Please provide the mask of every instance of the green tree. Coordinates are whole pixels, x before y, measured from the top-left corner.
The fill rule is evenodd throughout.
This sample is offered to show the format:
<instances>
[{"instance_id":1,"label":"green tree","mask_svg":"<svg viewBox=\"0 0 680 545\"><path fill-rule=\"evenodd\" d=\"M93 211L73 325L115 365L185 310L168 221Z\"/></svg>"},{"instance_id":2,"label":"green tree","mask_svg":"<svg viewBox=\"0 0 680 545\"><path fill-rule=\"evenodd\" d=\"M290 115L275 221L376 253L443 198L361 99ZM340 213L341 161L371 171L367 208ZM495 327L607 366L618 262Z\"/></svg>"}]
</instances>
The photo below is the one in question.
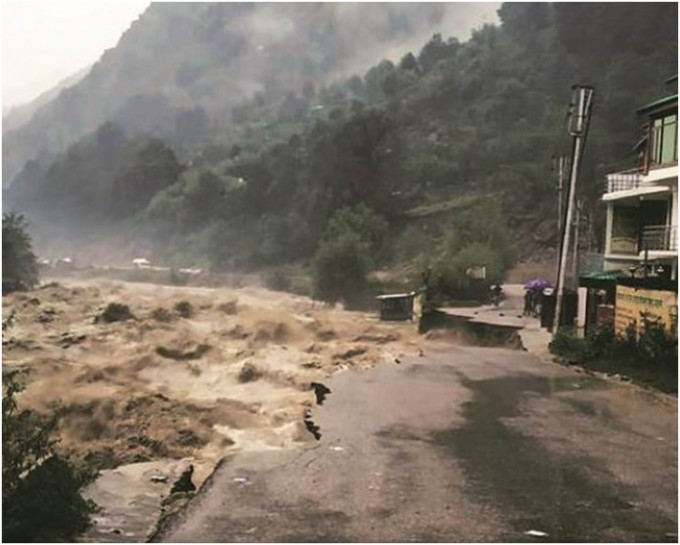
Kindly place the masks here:
<instances>
[{"instance_id":1,"label":"green tree","mask_svg":"<svg viewBox=\"0 0 680 545\"><path fill-rule=\"evenodd\" d=\"M54 453L54 443L50 436L57 425L56 417L46 419L29 410L18 410L16 395L23 390L18 371L3 372L2 429L3 436L2 455L2 479L3 540L7 542L70 541L89 526L90 516L97 506L81 497L79 489L93 477L92 473L77 469L69 461Z\"/></svg>"},{"instance_id":2,"label":"green tree","mask_svg":"<svg viewBox=\"0 0 680 545\"><path fill-rule=\"evenodd\" d=\"M2 232L3 271L2 286L3 295L14 291L32 289L38 282L38 268L35 256L32 249L32 241L27 231L27 227L23 216L13 213L3 213Z\"/></svg>"},{"instance_id":3,"label":"green tree","mask_svg":"<svg viewBox=\"0 0 680 545\"><path fill-rule=\"evenodd\" d=\"M455 38L451 38L446 44L442 39L441 34L437 33L430 40L422 49L418 57L418 63L422 70L428 72L439 61L453 56L458 49L459 43Z\"/></svg>"},{"instance_id":4,"label":"green tree","mask_svg":"<svg viewBox=\"0 0 680 545\"><path fill-rule=\"evenodd\" d=\"M417 72L420 70L418 62L413 53L410 52L405 55L401 59L398 67L402 70L408 70Z\"/></svg>"},{"instance_id":5,"label":"green tree","mask_svg":"<svg viewBox=\"0 0 680 545\"><path fill-rule=\"evenodd\" d=\"M327 302L334 303L342 300L347 306L353 306L360 301L364 294L367 286L367 277L370 261L370 255L366 244L362 242L359 236L352 232L344 234L337 238L326 240L320 244L313 261L313 275L314 297Z\"/></svg>"},{"instance_id":6,"label":"green tree","mask_svg":"<svg viewBox=\"0 0 680 545\"><path fill-rule=\"evenodd\" d=\"M378 215L363 203L353 207L344 207L338 210L330 219L323 234L323 240L336 240L347 234L355 234L366 247L376 262L380 261L385 251L388 232L388 225L385 219Z\"/></svg>"},{"instance_id":7,"label":"green tree","mask_svg":"<svg viewBox=\"0 0 680 545\"><path fill-rule=\"evenodd\" d=\"M98 206L112 211L115 217L128 217L144 209L158 192L172 185L184 169L178 162L173 151L162 141L154 138L140 138L129 142L121 161L118 173L109 192L113 194L113 202L102 202L101 197Z\"/></svg>"}]
</instances>

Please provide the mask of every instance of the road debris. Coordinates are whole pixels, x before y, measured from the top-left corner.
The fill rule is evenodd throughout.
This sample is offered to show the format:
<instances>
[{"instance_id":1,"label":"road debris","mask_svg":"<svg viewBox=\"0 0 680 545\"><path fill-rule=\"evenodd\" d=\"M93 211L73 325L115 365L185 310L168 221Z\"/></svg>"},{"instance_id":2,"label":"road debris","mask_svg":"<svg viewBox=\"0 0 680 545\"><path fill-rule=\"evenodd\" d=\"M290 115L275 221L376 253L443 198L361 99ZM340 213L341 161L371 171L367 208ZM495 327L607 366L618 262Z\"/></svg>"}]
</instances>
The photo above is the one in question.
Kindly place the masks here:
<instances>
[{"instance_id":1,"label":"road debris","mask_svg":"<svg viewBox=\"0 0 680 545\"><path fill-rule=\"evenodd\" d=\"M307 430L314 436L317 441L321 439L320 427L315 424L312 419L311 412L309 409L305 409L303 421Z\"/></svg>"},{"instance_id":2,"label":"road debris","mask_svg":"<svg viewBox=\"0 0 680 545\"><path fill-rule=\"evenodd\" d=\"M67 348L73 345L82 343L88 337L84 334L77 335L69 332L64 332L61 336L57 342L62 348Z\"/></svg>"},{"instance_id":3,"label":"road debris","mask_svg":"<svg viewBox=\"0 0 680 545\"><path fill-rule=\"evenodd\" d=\"M193 492L196 488L192 481L192 477L194 470L194 466L189 464L189 467L181 474L179 478L174 484L171 490L171 494L179 492Z\"/></svg>"},{"instance_id":4,"label":"road debris","mask_svg":"<svg viewBox=\"0 0 680 545\"><path fill-rule=\"evenodd\" d=\"M245 362L242 366L238 374L238 379L240 383L246 383L255 381L259 379L262 375L262 370L251 362Z\"/></svg>"},{"instance_id":5,"label":"road debris","mask_svg":"<svg viewBox=\"0 0 680 545\"><path fill-rule=\"evenodd\" d=\"M94 321L96 323L104 322L105 323L110 323L129 320L134 318L133 314L132 314L128 305L116 303L110 303L101 314L96 317Z\"/></svg>"},{"instance_id":6,"label":"road debris","mask_svg":"<svg viewBox=\"0 0 680 545\"><path fill-rule=\"evenodd\" d=\"M311 382L310 387L314 392L316 397L316 401L317 405L322 405L327 395L331 393L331 390L322 383L315 382Z\"/></svg>"},{"instance_id":7,"label":"road debris","mask_svg":"<svg viewBox=\"0 0 680 545\"><path fill-rule=\"evenodd\" d=\"M350 359L363 354L368 350L364 347L354 347L342 353L337 354L336 357L342 359Z\"/></svg>"}]
</instances>

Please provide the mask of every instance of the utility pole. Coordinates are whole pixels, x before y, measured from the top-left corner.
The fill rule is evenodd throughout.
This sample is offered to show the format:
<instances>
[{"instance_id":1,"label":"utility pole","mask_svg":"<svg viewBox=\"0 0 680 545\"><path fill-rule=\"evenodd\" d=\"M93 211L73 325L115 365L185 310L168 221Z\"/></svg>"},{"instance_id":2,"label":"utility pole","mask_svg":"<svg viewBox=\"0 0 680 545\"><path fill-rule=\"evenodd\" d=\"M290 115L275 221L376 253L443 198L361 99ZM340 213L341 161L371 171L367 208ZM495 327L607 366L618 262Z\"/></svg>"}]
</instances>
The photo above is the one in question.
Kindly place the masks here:
<instances>
[{"instance_id":1,"label":"utility pole","mask_svg":"<svg viewBox=\"0 0 680 545\"><path fill-rule=\"evenodd\" d=\"M566 157L562 155L558 157L553 157L553 172L557 169L557 193L558 199L557 220L558 234L561 242L563 236L563 226L564 210L563 201L564 179L564 175L566 168ZM558 250L557 255L557 266L559 270L560 257L560 253Z\"/></svg>"},{"instance_id":2,"label":"utility pole","mask_svg":"<svg viewBox=\"0 0 680 545\"><path fill-rule=\"evenodd\" d=\"M557 184L558 202L558 232L561 233L562 229L563 207L564 174L566 169L566 157L560 155L557 159L558 180Z\"/></svg>"},{"instance_id":3,"label":"utility pole","mask_svg":"<svg viewBox=\"0 0 680 545\"><path fill-rule=\"evenodd\" d=\"M583 201L579 199L576 205L574 228L574 238L572 254L572 287L577 288L578 284L579 256L579 229L581 218L581 213L583 206Z\"/></svg>"},{"instance_id":4,"label":"utility pole","mask_svg":"<svg viewBox=\"0 0 680 545\"><path fill-rule=\"evenodd\" d=\"M563 301L565 281L565 272L569 248L571 227L573 219L578 172L589 125L594 91L592 87L579 85L572 86L573 96L571 105L572 109L569 131L573 138L570 179L567 189L566 215L560 249L560 255L557 279L555 313L553 327L555 333L559 330ZM576 106L576 114L572 111Z\"/></svg>"}]
</instances>

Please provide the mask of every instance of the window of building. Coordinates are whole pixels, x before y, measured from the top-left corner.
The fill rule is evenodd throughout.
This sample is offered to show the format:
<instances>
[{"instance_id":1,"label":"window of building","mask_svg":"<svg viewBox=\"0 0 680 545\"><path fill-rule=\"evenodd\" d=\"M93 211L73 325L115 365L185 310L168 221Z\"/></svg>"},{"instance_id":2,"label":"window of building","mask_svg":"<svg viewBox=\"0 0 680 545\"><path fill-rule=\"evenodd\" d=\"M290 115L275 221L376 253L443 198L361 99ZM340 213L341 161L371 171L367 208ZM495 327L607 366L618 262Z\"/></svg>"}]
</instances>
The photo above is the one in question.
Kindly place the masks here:
<instances>
[{"instance_id":1,"label":"window of building","mask_svg":"<svg viewBox=\"0 0 680 545\"><path fill-rule=\"evenodd\" d=\"M652 155L651 159L653 164L663 164L677 162L677 115L673 114L662 118L653 119L652 132Z\"/></svg>"}]
</instances>

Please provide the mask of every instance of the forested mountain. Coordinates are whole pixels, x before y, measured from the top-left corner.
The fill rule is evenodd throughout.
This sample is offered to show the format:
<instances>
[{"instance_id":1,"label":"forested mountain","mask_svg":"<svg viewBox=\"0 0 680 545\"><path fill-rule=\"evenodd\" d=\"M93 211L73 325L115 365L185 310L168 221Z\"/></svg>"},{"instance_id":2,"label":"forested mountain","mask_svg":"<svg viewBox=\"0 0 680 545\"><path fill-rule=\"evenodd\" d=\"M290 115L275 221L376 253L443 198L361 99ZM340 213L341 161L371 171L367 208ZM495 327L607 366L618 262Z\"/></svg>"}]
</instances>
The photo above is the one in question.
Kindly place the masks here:
<instances>
[{"instance_id":1,"label":"forested mountain","mask_svg":"<svg viewBox=\"0 0 680 545\"><path fill-rule=\"evenodd\" d=\"M216 119L206 135L187 90L182 112L201 145L185 157L174 135L165 144L153 138L136 136L135 119L154 119L154 107L139 105L145 116L131 115L130 123L109 108L108 114L123 127L108 124L72 147L51 164L37 162L26 165L6 195L17 208L86 226L89 218L125 220L156 245L157 253L175 262L221 268L254 268L310 258L325 244L359 245L372 256L374 264L422 259L437 266L455 281L467 267L483 261L496 279L513 261L513 233L544 231L546 243L554 233L556 198L550 170L551 156L570 151L565 122L572 84L585 82L595 87L595 106L582 171L582 196L595 223L604 173L633 164L632 147L640 133L635 108L665 92L664 83L677 69L677 3L584 4L562 3L505 3L499 11L501 25L485 25L464 42L438 34L398 62L380 61L366 72L323 85L303 83L301 92L277 82L278 95L233 90L234 101L214 97L213 109L223 100L232 115L228 121ZM103 72L101 65L92 72L116 86L124 74ZM288 51L280 62L300 63L295 51ZM175 23L181 28L183 8L177 8ZM332 73L317 68L309 78ZM291 67L292 78L305 71ZM146 93L154 90L150 76Z\"/></svg>"},{"instance_id":2,"label":"forested mountain","mask_svg":"<svg viewBox=\"0 0 680 545\"><path fill-rule=\"evenodd\" d=\"M79 84L66 89L54 100L40 109L27 124L3 136L3 184L7 186L26 161L64 151L72 143L106 121L116 121L131 131L148 131L171 140L179 151L196 149L197 141L217 132L231 121L232 106L258 92L269 101L279 100L290 92L299 93L305 85L319 86L352 69L364 69L388 52L403 51L407 44L423 40L443 25L466 34L472 25L470 17L479 19L485 13L493 16L494 5L417 4L255 3L218 3L154 3L134 22L115 47L107 51Z\"/></svg>"}]
</instances>

